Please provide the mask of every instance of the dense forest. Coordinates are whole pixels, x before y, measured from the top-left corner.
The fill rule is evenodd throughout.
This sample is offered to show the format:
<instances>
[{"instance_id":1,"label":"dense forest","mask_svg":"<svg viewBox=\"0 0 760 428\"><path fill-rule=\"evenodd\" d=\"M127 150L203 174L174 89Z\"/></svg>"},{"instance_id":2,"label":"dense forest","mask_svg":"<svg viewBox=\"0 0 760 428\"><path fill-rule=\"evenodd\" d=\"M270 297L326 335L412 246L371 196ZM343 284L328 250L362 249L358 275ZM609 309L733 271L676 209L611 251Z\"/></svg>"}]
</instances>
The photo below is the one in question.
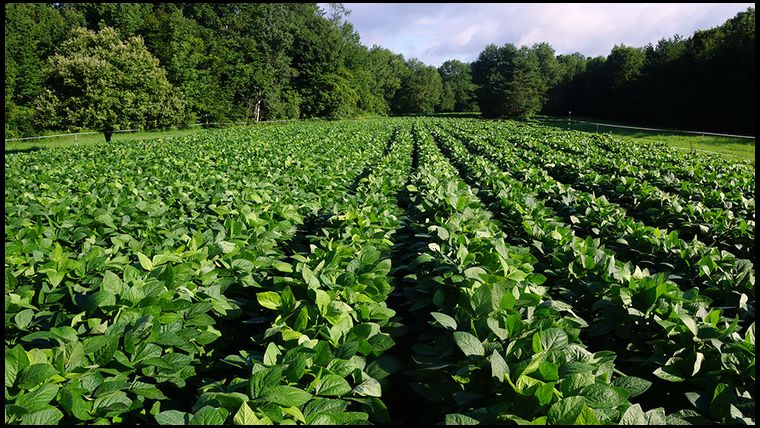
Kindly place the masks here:
<instances>
[{"instance_id":1,"label":"dense forest","mask_svg":"<svg viewBox=\"0 0 760 428\"><path fill-rule=\"evenodd\" d=\"M537 113L594 117L653 125L709 130L754 133L754 7L715 28L698 32L687 38L675 36L644 47L615 46L607 57L588 58L579 53L558 56L547 42L519 48L511 44L486 46L472 64L451 59L437 68L378 46L365 47L347 18L350 12L338 3L323 9L316 4L90 3L5 4L5 138L54 130L102 129L108 135L115 129L183 127L195 122L251 121L299 118L344 118L371 115L400 115L458 111L481 111L485 117L528 117Z\"/></svg>"}]
</instances>

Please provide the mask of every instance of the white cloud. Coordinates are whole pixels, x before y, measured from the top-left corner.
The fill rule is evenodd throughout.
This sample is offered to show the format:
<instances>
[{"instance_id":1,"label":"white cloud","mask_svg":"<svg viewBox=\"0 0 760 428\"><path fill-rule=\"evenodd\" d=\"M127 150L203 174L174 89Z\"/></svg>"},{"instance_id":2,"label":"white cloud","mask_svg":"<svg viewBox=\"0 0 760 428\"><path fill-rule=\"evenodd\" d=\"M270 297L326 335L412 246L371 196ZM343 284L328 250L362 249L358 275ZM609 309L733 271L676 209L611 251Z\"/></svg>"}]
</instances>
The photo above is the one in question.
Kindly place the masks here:
<instances>
[{"instance_id":1,"label":"white cloud","mask_svg":"<svg viewBox=\"0 0 760 428\"><path fill-rule=\"evenodd\" d=\"M588 56L607 55L614 45L642 46L676 34L690 36L695 30L716 27L754 3L732 3L608 4L600 3L508 4L392 3L380 4L344 3L352 12L348 18L360 35L363 43L369 46L377 44L408 57L416 57L426 63L437 66L449 58L472 62L487 43L501 45L508 43L529 45L544 41L552 45L558 53L580 52Z\"/></svg>"}]
</instances>

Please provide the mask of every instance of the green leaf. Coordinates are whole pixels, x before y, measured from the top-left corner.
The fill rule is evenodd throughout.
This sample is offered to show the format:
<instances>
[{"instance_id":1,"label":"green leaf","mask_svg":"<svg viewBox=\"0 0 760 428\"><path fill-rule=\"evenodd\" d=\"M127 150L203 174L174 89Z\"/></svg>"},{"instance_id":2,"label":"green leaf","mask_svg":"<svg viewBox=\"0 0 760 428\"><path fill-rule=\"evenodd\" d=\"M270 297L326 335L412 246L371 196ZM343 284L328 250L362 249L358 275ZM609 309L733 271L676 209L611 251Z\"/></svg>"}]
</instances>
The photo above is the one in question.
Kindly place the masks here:
<instances>
[{"instance_id":1,"label":"green leaf","mask_svg":"<svg viewBox=\"0 0 760 428\"><path fill-rule=\"evenodd\" d=\"M499 321L491 317L488 317L487 324L490 329L499 339L504 340L508 337L508 333L507 329L501 328L499 324ZM510 293L506 293L506 295Z\"/></svg>"},{"instance_id":2,"label":"green leaf","mask_svg":"<svg viewBox=\"0 0 760 428\"><path fill-rule=\"evenodd\" d=\"M263 363L268 366L272 366L277 364L277 357L282 353L274 342L270 342L267 346L263 359Z\"/></svg>"},{"instance_id":3,"label":"green leaf","mask_svg":"<svg viewBox=\"0 0 760 428\"><path fill-rule=\"evenodd\" d=\"M139 262L143 269L150 271L153 269L153 264L151 260L144 254L142 252L138 252L137 257L138 255Z\"/></svg>"},{"instance_id":4,"label":"green leaf","mask_svg":"<svg viewBox=\"0 0 760 428\"><path fill-rule=\"evenodd\" d=\"M639 404L634 404L627 409L622 416L619 423L621 425L647 425L647 418Z\"/></svg>"},{"instance_id":5,"label":"green leaf","mask_svg":"<svg viewBox=\"0 0 760 428\"><path fill-rule=\"evenodd\" d=\"M319 289L315 290L316 296L316 301L317 307L321 315L324 316L327 314L331 299L328 293L322 290Z\"/></svg>"},{"instance_id":6,"label":"green leaf","mask_svg":"<svg viewBox=\"0 0 760 428\"><path fill-rule=\"evenodd\" d=\"M322 413L342 413L348 405L348 402L343 400L315 397L305 406L303 414L308 417L314 415Z\"/></svg>"},{"instance_id":7,"label":"green leaf","mask_svg":"<svg viewBox=\"0 0 760 428\"><path fill-rule=\"evenodd\" d=\"M540 341L543 350L546 351L554 349L561 349L565 347L568 343L568 337L566 333L562 330L558 328L551 328L541 332Z\"/></svg>"},{"instance_id":8,"label":"green leaf","mask_svg":"<svg viewBox=\"0 0 760 428\"><path fill-rule=\"evenodd\" d=\"M26 425L56 425L64 416L60 410L52 407L47 408L31 413L26 414L21 417L21 424Z\"/></svg>"},{"instance_id":9,"label":"green leaf","mask_svg":"<svg viewBox=\"0 0 760 428\"><path fill-rule=\"evenodd\" d=\"M175 410L167 410L159 413L155 415L156 422L160 425L189 425L190 423L191 415L188 413Z\"/></svg>"},{"instance_id":10,"label":"green leaf","mask_svg":"<svg viewBox=\"0 0 760 428\"><path fill-rule=\"evenodd\" d=\"M647 411L645 415L646 419L646 425L665 425L667 422L667 418L664 409L660 407Z\"/></svg>"},{"instance_id":11,"label":"green leaf","mask_svg":"<svg viewBox=\"0 0 760 428\"><path fill-rule=\"evenodd\" d=\"M309 288L313 289L317 289L320 287L320 283L318 279L313 272L308 266L304 266L302 272L302 276Z\"/></svg>"},{"instance_id":12,"label":"green leaf","mask_svg":"<svg viewBox=\"0 0 760 428\"><path fill-rule=\"evenodd\" d=\"M101 289L109 291L113 294L117 295L122 293L124 288L122 280L115 274L110 271L106 271L103 277L101 285Z\"/></svg>"},{"instance_id":13,"label":"green leaf","mask_svg":"<svg viewBox=\"0 0 760 428\"><path fill-rule=\"evenodd\" d=\"M300 406L307 402L312 396L311 394L301 389L294 387L281 385L270 389L266 395L266 399L269 401L279 405L288 407L293 406Z\"/></svg>"},{"instance_id":14,"label":"green leaf","mask_svg":"<svg viewBox=\"0 0 760 428\"><path fill-rule=\"evenodd\" d=\"M243 402L237 412L233 418L233 425L259 425L263 422L257 417L255 413L247 404L248 403Z\"/></svg>"},{"instance_id":15,"label":"green leaf","mask_svg":"<svg viewBox=\"0 0 760 428\"><path fill-rule=\"evenodd\" d=\"M492 376L497 378L499 381L503 382L510 372L507 364L503 357L502 357L495 349L489 358L491 366L491 372Z\"/></svg>"},{"instance_id":16,"label":"green leaf","mask_svg":"<svg viewBox=\"0 0 760 428\"><path fill-rule=\"evenodd\" d=\"M260 305L264 307L269 309L276 310L280 307L282 303L280 295L278 293L271 291L261 292L256 294L256 297Z\"/></svg>"},{"instance_id":17,"label":"green leaf","mask_svg":"<svg viewBox=\"0 0 760 428\"><path fill-rule=\"evenodd\" d=\"M45 272L51 284L55 287L57 287L61 282L64 278L66 273L65 271L58 271L51 269L50 269Z\"/></svg>"},{"instance_id":18,"label":"green leaf","mask_svg":"<svg viewBox=\"0 0 760 428\"><path fill-rule=\"evenodd\" d=\"M207 405L202 408L193 415L189 423L191 425L223 425L229 413L225 408L215 408Z\"/></svg>"},{"instance_id":19,"label":"green leaf","mask_svg":"<svg viewBox=\"0 0 760 428\"><path fill-rule=\"evenodd\" d=\"M401 366L401 362L396 358L390 355L383 355L368 365L364 370L373 378L380 380L398 371Z\"/></svg>"},{"instance_id":20,"label":"green leaf","mask_svg":"<svg viewBox=\"0 0 760 428\"><path fill-rule=\"evenodd\" d=\"M569 376L564 378L560 383L560 390L564 396L569 396L576 395L582 388L595 382L595 377L593 373L585 372L580 373L574 373Z\"/></svg>"},{"instance_id":21,"label":"green leaf","mask_svg":"<svg viewBox=\"0 0 760 428\"><path fill-rule=\"evenodd\" d=\"M703 353L699 352L698 351L695 355L695 361L694 363L692 376L696 375L699 370L700 370L702 362L704 361L705 357Z\"/></svg>"},{"instance_id":22,"label":"green leaf","mask_svg":"<svg viewBox=\"0 0 760 428\"><path fill-rule=\"evenodd\" d=\"M5 357L5 386L10 388L14 384L20 372L29 366L29 359L26 352L21 345L17 345L9 350L6 346Z\"/></svg>"},{"instance_id":23,"label":"green leaf","mask_svg":"<svg viewBox=\"0 0 760 428\"><path fill-rule=\"evenodd\" d=\"M698 330L696 322L693 318L687 315L681 314L679 314L679 317L684 324L696 338L698 334Z\"/></svg>"},{"instance_id":24,"label":"green leaf","mask_svg":"<svg viewBox=\"0 0 760 428\"><path fill-rule=\"evenodd\" d=\"M40 410L48 406L48 403L54 399L58 392L59 388L57 385L51 384L42 384L40 387L17 398L15 404L26 409L30 413Z\"/></svg>"},{"instance_id":25,"label":"green leaf","mask_svg":"<svg viewBox=\"0 0 760 428\"><path fill-rule=\"evenodd\" d=\"M482 344L478 338L471 334L467 332L458 331L453 333L454 340L463 353L468 356L483 356L485 352Z\"/></svg>"},{"instance_id":26,"label":"green leaf","mask_svg":"<svg viewBox=\"0 0 760 428\"><path fill-rule=\"evenodd\" d=\"M479 425L480 423L479 421L471 417L462 414L455 413L451 414L447 414L445 417L445 425Z\"/></svg>"},{"instance_id":27,"label":"green leaf","mask_svg":"<svg viewBox=\"0 0 760 428\"><path fill-rule=\"evenodd\" d=\"M596 413L592 409L585 405L584 405L581 410L580 414L574 423L576 425L600 425L599 419Z\"/></svg>"},{"instance_id":28,"label":"green leaf","mask_svg":"<svg viewBox=\"0 0 760 428\"><path fill-rule=\"evenodd\" d=\"M115 391L108 394L97 397L93 403L93 410L97 410L102 408L107 409L112 407L116 405L123 405L128 407L132 404L132 400L128 398L124 391Z\"/></svg>"},{"instance_id":29,"label":"green leaf","mask_svg":"<svg viewBox=\"0 0 760 428\"><path fill-rule=\"evenodd\" d=\"M36 363L38 364L33 364L23 370L20 377L19 388L28 390L45 381L54 375L58 374L58 371L50 363Z\"/></svg>"},{"instance_id":30,"label":"green leaf","mask_svg":"<svg viewBox=\"0 0 760 428\"><path fill-rule=\"evenodd\" d=\"M652 373L655 375L664 380L672 382L682 382L686 379L670 372L673 370L672 367L666 366L658 368Z\"/></svg>"},{"instance_id":31,"label":"green leaf","mask_svg":"<svg viewBox=\"0 0 760 428\"><path fill-rule=\"evenodd\" d=\"M547 417L548 422L553 425L571 425L575 423L585 405L585 398L581 396L572 396L564 398L552 405L548 412Z\"/></svg>"},{"instance_id":32,"label":"green leaf","mask_svg":"<svg viewBox=\"0 0 760 428\"><path fill-rule=\"evenodd\" d=\"M293 269L291 264L278 260L276 260L272 262L273 267L277 270L281 272L288 273L293 272Z\"/></svg>"},{"instance_id":33,"label":"green leaf","mask_svg":"<svg viewBox=\"0 0 760 428\"><path fill-rule=\"evenodd\" d=\"M74 388L71 383L70 385L62 389L59 401L60 406L69 414L80 420L84 421L93 419L89 412L92 406L90 401L85 401L81 396L88 391L82 388Z\"/></svg>"},{"instance_id":34,"label":"green leaf","mask_svg":"<svg viewBox=\"0 0 760 428\"><path fill-rule=\"evenodd\" d=\"M16 324L19 329L25 330L32 320L35 312L30 309L25 309L15 314L14 320Z\"/></svg>"},{"instance_id":35,"label":"green leaf","mask_svg":"<svg viewBox=\"0 0 760 428\"><path fill-rule=\"evenodd\" d=\"M332 374L327 374L320 379L316 386L315 394L323 396L341 396L350 392L351 388L348 382L342 377Z\"/></svg>"},{"instance_id":36,"label":"green leaf","mask_svg":"<svg viewBox=\"0 0 760 428\"><path fill-rule=\"evenodd\" d=\"M586 402L589 407L602 409L607 408L613 408L628 401L627 391L605 384L596 383L582 388L581 393L586 399Z\"/></svg>"},{"instance_id":37,"label":"green leaf","mask_svg":"<svg viewBox=\"0 0 760 428\"><path fill-rule=\"evenodd\" d=\"M618 387L625 389L629 394L629 398L635 397L645 392L653 384L650 381L640 378L632 376L624 376L616 379L612 382L612 385Z\"/></svg>"},{"instance_id":38,"label":"green leaf","mask_svg":"<svg viewBox=\"0 0 760 428\"><path fill-rule=\"evenodd\" d=\"M362 396L381 397L382 393L382 389L380 383L376 379L372 378L368 378L363 382L355 387L352 391L352 393Z\"/></svg>"},{"instance_id":39,"label":"green leaf","mask_svg":"<svg viewBox=\"0 0 760 428\"><path fill-rule=\"evenodd\" d=\"M253 369L260 368L253 372L249 381L249 393L252 399L258 398L266 395L270 389L278 385L282 376L283 370L283 366L277 366L269 368L264 368L260 364Z\"/></svg>"},{"instance_id":40,"label":"green leaf","mask_svg":"<svg viewBox=\"0 0 760 428\"><path fill-rule=\"evenodd\" d=\"M477 267L472 267L465 270L464 273L466 278L475 279L475 280L479 280L481 279L480 275L486 275L487 273L483 268L479 267L475 266Z\"/></svg>"},{"instance_id":41,"label":"green leaf","mask_svg":"<svg viewBox=\"0 0 760 428\"><path fill-rule=\"evenodd\" d=\"M456 330L457 324L455 320L450 316L442 313L436 312L431 312L431 314L440 325L444 327L452 330Z\"/></svg>"}]
</instances>

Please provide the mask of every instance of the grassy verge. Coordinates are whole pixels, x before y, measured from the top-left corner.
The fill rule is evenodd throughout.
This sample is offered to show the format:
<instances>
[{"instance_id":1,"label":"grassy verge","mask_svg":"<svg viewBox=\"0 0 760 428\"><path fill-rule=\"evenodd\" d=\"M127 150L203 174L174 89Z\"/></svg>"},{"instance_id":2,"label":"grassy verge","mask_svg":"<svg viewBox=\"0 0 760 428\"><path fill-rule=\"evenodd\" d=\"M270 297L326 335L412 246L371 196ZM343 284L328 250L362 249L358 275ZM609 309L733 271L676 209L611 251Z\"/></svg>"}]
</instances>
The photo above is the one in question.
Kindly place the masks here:
<instances>
[{"instance_id":1,"label":"grassy verge","mask_svg":"<svg viewBox=\"0 0 760 428\"><path fill-rule=\"evenodd\" d=\"M101 133L96 134L76 135L29 140L5 142L4 149L6 153L33 151L48 148L77 145L105 144L105 136ZM113 134L112 141L140 141L159 138L165 138L188 135L197 132L202 129L200 126L187 129L179 130L157 131L151 131Z\"/></svg>"},{"instance_id":2,"label":"grassy verge","mask_svg":"<svg viewBox=\"0 0 760 428\"><path fill-rule=\"evenodd\" d=\"M614 127L618 123L606 122L602 125L598 125L568 121L567 119L544 116L540 116L535 120L543 125L589 132L597 132L610 133L616 136L635 141L661 141L680 150L688 151L693 150L720 154L731 160L743 160L755 163L755 140L727 137L714 136L688 135L665 131L654 131L629 129ZM597 120L588 118L578 118L579 120L602 123Z\"/></svg>"}]
</instances>

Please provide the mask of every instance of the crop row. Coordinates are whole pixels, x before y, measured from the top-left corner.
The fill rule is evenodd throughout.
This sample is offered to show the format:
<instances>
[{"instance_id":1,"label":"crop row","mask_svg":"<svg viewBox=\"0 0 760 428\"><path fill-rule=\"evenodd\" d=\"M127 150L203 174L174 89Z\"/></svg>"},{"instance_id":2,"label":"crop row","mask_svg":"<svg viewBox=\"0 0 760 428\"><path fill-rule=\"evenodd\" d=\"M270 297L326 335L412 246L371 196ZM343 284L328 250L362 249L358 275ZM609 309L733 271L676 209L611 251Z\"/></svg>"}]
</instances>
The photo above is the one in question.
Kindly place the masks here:
<instances>
[{"instance_id":1,"label":"crop row","mask_svg":"<svg viewBox=\"0 0 760 428\"><path fill-rule=\"evenodd\" d=\"M739 308L741 299L754 306L754 270L752 260L737 259L732 255L706 245L698 240L686 241L678 237L678 232L645 225L629 216L625 209L601 196L577 190L553 179L544 169L523 160L519 153L497 147L487 132L472 132L468 133L455 132L456 136L467 146L480 155L491 159L506 173L528 186L544 202L555 209L575 231L600 239L619 256L623 256L658 271L669 272L672 279L684 288L698 287L701 292L720 302L722 306ZM738 312L748 315L747 308Z\"/></svg>"},{"instance_id":2,"label":"crop row","mask_svg":"<svg viewBox=\"0 0 760 428\"><path fill-rule=\"evenodd\" d=\"M256 286L284 266L277 261L281 246L294 235L304 216L342 193L368 161L381 155L380 128L355 129L352 139L336 140L329 137L330 128L322 127L305 134L303 128L283 128L273 133L231 134L227 140L217 134L150 144L151 151L137 145L50 150L44 161L33 153L14 157L6 166L6 374L6 422L38 423L75 422L135 422L151 420L165 408L188 406L178 391L199 386L202 374L228 348L239 348L241 321L246 321L249 287ZM214 416L213 409L201 409L191 418L201 422ZM292 153L308 153L315 148L314 156L293 157ZM314 169L325 172L318 178L307 173ZM240 145L249 137L258 143Z\"/></svg>"},{"instance_id":3,"label":"crop row","mask_svg":"<svg viewBox=\"0 0 760 428\"><path fill-rule=\"evenodd\" d=\"M533 191L487 161L468 152L457 139L437 134L438 141L471 180L482 185L481 190L497 200L501 211L511 224L523 226L514 231L529 245L532 241L545 256L550 268L544 271L553 281L551 293L570 305L576 312L594 316L594 321L586 333L592 336L613 332L623 339L626 359L630 367L637 367L637 374L646 377L647 368L661 379L671 382L683 382L688 378L690 385L684 393L700 397L710 397L717 389L731 389L735 403L752 400L753 387L745 377L753 372L754 350L751 345L753 324L745 334L733 334L739 329L737 321L722 316L721 310L711 307L711 300L699 295L699 289L681 290L663 274L652 275L620 260L594 240L575 236L574 232L537 199ZM700 409L708 418L721 420L734 418L727 408L720 411Z\"/></svg>"},{"instance_id":4,"label":"crop row","mask_svg":"<svg viewBox=\"0 0 760 428\"><path fill-rule=\"evenodd\" d=\"M650 382L631 376L620 376L614 365L615 354L609 351L589 352L577 336L586 322L574 315L571 306L552 299L546 294L545 277L533 270L536 260L525 247L509 246L500 225L439 151L427 132L417 126L416 139L419 146L419 168L410 188L417 212L413 226L418 236L427 238L427 245L410 265L416 284L409 294L412 311L425 316L439 330L418 336L420 341L414 346L416 366L411 374L416 381L415 388L429 400L444 405L445 423L541 423L560 424L636 422L662 423L681 419L665 413L662 408L647 411L628 400L648 389Z\"/></svg>"},{"instance_id":5,"label":"crop row","mask_svg":"<svg viewBox=\"0 0 760 428\"><path fill-rule=\"evenodd\" d=\"M717 246L743 258L750 258L754 252L754 200L751 201L751 216L747 210L743 218L732 211L722 208L710 208L699 202L690 202L677 195L665 192L647 182L623 172L613 171L599 172L596 159L603 156L583 157L567 155L532 137L514 136L509 141L509 146L516 145L522 148L521 152L534 164L545 165L548 171L559 180L572 183L580 189L602 194L626 207L629 215L633 215L654 225L665 225L671 229L677 229L684 235L696 236L708 244Z\"/></svg>"}]
</instances>

